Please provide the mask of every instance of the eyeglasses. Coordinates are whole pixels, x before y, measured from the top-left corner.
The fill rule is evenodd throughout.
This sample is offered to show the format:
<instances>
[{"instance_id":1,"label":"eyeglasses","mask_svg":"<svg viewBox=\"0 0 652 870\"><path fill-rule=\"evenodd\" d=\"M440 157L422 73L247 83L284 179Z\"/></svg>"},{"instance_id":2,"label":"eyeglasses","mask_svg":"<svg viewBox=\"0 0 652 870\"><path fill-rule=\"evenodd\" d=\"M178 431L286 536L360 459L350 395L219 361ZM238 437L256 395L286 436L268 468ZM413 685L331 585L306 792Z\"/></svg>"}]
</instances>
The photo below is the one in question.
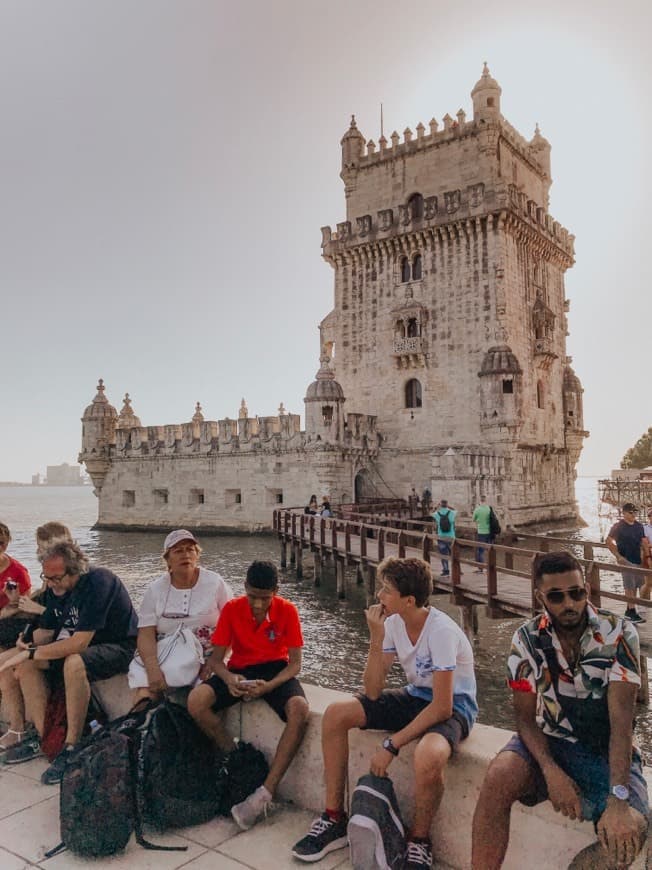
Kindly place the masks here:
<instances>
[{"instance_id":1,"label":"eyeglasses","mask_svg":"<svg viewBox=\"0 0 652 870\"><path fill-rule=\"evenodd\" d=\"M573 602L579 602L585 600L587 597L587 590L583 587L573 587L566 590L552 590L548 592L542 592L543 596L552 604L561 604L567 595Z\"/></svg>"},{"instance_id":2,"label":"eyeglasses","mask_svg":"<svg viewBox=\"0 0 652 870\"><path fill-rule=\"evenodd\" d=\"M59 583L68 575L67 571L62 574L57 576L48 576L41 572L40 575L40 579L45 582L54 583Z\"/></svg>"}]
</instances>

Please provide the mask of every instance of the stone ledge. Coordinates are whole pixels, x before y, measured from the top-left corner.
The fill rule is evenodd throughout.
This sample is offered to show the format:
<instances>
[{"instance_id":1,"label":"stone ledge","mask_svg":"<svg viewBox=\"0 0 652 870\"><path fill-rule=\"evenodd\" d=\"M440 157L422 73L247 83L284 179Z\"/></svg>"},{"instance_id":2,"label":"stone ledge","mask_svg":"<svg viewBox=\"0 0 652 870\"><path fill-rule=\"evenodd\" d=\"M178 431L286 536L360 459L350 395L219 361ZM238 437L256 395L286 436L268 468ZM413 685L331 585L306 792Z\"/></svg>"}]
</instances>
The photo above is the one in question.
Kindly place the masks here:
<instances>
[{"instance_id":1,"label":"stone ledge","mask_svg":"<svg viewBox=\"0 0 652 870\"><path fill-rule=\"evenodd\" d=\"M452 868L465 868L470 866L471 831L472 818L480 788L489 763L509 738L510 731L477 724L448 767L446 795L443 804L433 824L432 835L436 860ZM524 867L540 867L532 856L545 855L545 867L566 867L576 853L595 839L591 823L572 822L555 813L549 802L533 808L515 807L512 814L510 845L503 870L520 870ZM317 813L323 810L323 775L321 751L321 719L327 705L349 696L339 691L304 685L311 710L308 731L298 754L281 784L278 797ZM227 713L227 726L233 735L253 743L271 757L283 727L282 722L262 700L233 706ZM348 788L350 794L359 776L368 771L368 760L383 736L381 732L352 731L350 737L350 750ZM389 769L406 822L411 818L413 806L412 746L407 746ZM98 683L99 695L111 719L128 711L132 701L125 675ZM643 867L645 859L641 857L633 867ZM652 776L647 772L648 783L652 785Z\"/></svg>"}]
</instances>

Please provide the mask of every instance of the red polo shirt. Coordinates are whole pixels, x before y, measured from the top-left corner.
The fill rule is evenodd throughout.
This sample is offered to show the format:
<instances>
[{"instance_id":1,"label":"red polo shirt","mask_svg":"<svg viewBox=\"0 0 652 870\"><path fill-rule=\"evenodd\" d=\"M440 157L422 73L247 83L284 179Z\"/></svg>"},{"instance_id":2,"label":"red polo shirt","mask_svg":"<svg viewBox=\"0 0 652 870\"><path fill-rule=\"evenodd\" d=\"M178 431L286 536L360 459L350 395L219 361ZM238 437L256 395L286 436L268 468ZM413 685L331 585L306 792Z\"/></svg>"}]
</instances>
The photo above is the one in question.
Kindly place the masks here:
<instances>
[{"instance_id":1,"label":"red polo shirt","mask_svg":"<svg viewBox=\"0 0 652 870\"><path fill-rule=\"evenodd\" d=\"M271 661L289 661L289 648L298 648L304 646L298 611L294 604L278 596L273 598L265 618L261 624L257 624L246 596L241 596L226 603L221 611L216 628L210 641L215 646L231 647L232 652L228 664L229 668L238 669Z\"/></svg>"},{"instance_id":2,"label":"red polo shirt","mask_svg":"<svg viewBox=\"0 0 652 870\"><path fill-rule=\"evenodd\" d=\"M0 573L0 609L4 608L8 603L9 600L5 592L5 586L7 581L12 580L16 582L21 595L27 594L31 587L31 583L29 574L26 568L15 559L9 557L9 564L5 570Z\"/></svg>"}]
</instances>

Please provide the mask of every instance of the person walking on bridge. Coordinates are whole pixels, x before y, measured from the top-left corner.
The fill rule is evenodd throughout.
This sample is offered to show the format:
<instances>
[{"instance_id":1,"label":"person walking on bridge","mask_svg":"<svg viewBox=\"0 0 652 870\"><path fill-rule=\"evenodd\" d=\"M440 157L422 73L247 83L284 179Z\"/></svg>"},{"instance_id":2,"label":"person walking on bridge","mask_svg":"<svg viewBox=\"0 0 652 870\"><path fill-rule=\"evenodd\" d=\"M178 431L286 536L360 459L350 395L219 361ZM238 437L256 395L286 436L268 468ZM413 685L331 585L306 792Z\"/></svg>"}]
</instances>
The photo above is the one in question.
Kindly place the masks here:
<instances>
[{"instance_id":1,"label":"person walking on bridge","mask_svg":"<svg viewBox=\"0 0 652 870\"><path fill-rule=\"evenodd\" d=\"M613 525L608 534L606 544L620 565L642 568L650 553L650 545L643 526L636 518L637 514L637 508L633 503L629 502L622 505L622 519ZM627 605L625 617L636 623L642 623L647 620L637 612L635 604L637 592L644 583L644 574L631 571L622 571L622 579Z\"/></svg>"}]
</instances>

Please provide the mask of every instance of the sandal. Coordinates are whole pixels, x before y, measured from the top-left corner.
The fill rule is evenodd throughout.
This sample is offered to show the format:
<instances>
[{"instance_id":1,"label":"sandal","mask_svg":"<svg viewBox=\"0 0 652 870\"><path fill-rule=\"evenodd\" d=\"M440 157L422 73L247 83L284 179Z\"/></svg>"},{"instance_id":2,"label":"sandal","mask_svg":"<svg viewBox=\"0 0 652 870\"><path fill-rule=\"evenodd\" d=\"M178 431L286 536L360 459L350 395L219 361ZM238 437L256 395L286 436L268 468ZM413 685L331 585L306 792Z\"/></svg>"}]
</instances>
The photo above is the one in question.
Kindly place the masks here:
<instances>
[{"instance_id":1,"label":"sandal","mask_svg":"<svg viewBox=\"0 0 652 870\"><path fill-rule=\"evenodd\" d=\"M27 733L26 731L17 731L12 729L8 729L5 733L0 736L0 742L9 735L15 735L18 739L14 742L8 745L0 745L0 755L5 753L10 749L18 745L22 742L24 738Z\"/></svg>"}]
</instances>

